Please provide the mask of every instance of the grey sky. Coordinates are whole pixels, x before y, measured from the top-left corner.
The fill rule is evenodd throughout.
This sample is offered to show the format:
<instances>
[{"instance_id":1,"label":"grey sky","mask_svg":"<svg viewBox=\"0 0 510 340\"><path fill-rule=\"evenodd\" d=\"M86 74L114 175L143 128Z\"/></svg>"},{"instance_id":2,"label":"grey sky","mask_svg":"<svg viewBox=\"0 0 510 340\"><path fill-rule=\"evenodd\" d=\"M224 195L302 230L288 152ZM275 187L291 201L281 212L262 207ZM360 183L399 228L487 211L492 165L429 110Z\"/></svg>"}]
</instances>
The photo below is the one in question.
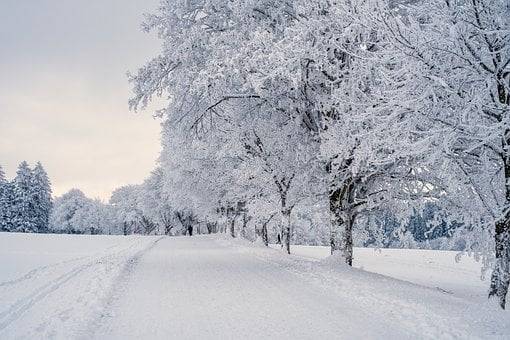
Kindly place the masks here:
<instances>
[{"instance_id":1,"label":"grey sky","mask_svg":"<svg viewBox=\"0 0 510 340\"><path fill-rule=\"evenodd\" d=\"M59 195L73 187L81 188L88 196L108 199L112 190L121 185L141 182L153 167L159 152L159 122L151 117L151 112L131 113L127 106L130 90L126 77L126 70L134 70L158 52L159 44L155 37L141 32L140 27L143 13L153 11L157 6L159 0L0 0L0 163L5 169L9 177L13 176L19 162L25 159L31 163L40 160L48 171L53 184L54 194Z\"/></svg>"}]
</instances>

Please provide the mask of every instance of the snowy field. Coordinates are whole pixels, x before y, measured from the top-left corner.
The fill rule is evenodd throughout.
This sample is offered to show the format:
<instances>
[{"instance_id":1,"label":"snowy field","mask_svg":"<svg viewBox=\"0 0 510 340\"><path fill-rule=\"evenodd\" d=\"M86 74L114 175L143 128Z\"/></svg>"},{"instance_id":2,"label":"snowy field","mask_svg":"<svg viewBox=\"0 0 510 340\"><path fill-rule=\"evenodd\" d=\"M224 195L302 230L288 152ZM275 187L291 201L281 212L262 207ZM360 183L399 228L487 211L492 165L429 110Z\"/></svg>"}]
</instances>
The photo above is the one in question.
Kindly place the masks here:
<instances>
[{"instance_id":1,"label":"snowy field","mask_svg":"<svg viewBox=\"0 0 510 340\"><path fill-rule=\"evenodd\" d=\"M480 265L468 257L456 264L454 252L411 250L389 250L355 249L356 266L365 270L347 268L335 262L337 258L328 258L327 247L292 247L297 255L287 256L278 251L216 236L183 237L97 236L83 236L0 233L0 339L240 339L281 338L294 339L350 339L355 338L390 339L484 338L507 339L510 332L510 315L486 301L487 283L480 280Z\"/></svg>"},{"instance_id":2,"label":"snowy field","mask_svg":"<svg viewBox=\"0 0 510 340\"><path fill-rule=\"evenodd\" d=\"M36 234L0 233L0 339L75 338L80 334L86 335L88 331L87 327L101 312L118 278L132 262L152 245L158 239L153 237L83 236Z\"/></svg>"}]
</instances>

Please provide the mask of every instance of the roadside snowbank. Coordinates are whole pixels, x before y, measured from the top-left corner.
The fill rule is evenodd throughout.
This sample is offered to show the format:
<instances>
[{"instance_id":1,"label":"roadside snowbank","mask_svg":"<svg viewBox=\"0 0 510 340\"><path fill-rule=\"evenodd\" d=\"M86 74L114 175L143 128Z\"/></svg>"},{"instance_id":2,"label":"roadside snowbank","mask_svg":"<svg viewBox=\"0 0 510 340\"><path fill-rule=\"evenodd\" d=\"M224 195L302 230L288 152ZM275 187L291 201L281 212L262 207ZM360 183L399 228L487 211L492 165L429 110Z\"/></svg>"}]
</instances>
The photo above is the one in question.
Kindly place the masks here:
<instances>
[{"instance_id":1,"label":"roadside snowbank","mask_svg":"<svg viewBox=\"0 0 510 340\"><path fill-rule=\"evenodd\" d=\"M481 277L481 263L471 257L463 256L456 262L456 258L459 253L454 251L423 250L409 249L387 249L355 248L353 266L367 271L384 275L436 289L458 296L469 298L475 298L481 301L486 301L489 282ZM303 246L295 245L291 250L294 255L314 260L322 260L330 256L330 248L322 246ZM270 245L275 249L280 249L280 245Z\"/></svg>"}]
</instances>

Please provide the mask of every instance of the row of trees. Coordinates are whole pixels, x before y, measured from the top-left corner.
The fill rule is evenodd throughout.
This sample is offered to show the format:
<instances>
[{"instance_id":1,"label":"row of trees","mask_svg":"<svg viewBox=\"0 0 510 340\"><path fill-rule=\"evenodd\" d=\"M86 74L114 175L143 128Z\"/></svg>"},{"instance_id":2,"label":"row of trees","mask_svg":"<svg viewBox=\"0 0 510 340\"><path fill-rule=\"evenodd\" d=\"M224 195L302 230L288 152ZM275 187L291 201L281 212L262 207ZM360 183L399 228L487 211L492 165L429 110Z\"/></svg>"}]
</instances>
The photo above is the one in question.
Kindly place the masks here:
<instances>
[{"instance_id":1,"label":"row of trees","mask_svg":"<svg viewBox=\"0 0 510 340\"><path fill-rule=\"evenodd\" d=\"M289 253L296 221L312 219L311 225L326 225L332 252L340 252L348 265L352 264L352 246L361 234L383 242L387 235L380 222L389 216L399 221L400 228L391 235L405 237L407 222L432 202L439 216L428 225L455 224L455 233L462 236L467 248L482 255L493 268L490 293L504 309L510 278L510 114L510 8L506 0L479 0L398 2L387 0L333 2L326 0L196 0L162 1L158 12L148 16L143 28L157 31L162 41L162 51L130 77L134 94L130 102L132 109L145 108L155 95L168 98L168 105L155 113L164 118L160 165L162 196L175 210L219 226L233 236L250 234L250 225L267 241L267 225L275 222Z\"/></svg>"},{"instance_id":2,"label":"row of trees","mask_svg":"<svg viewBox=\"0 0 510 340\"><path fill-rule=\"evenodd\" d=\"M110 201L110 206L115 210L118 222L122 224L124 234L132 233L145 234L174 235L184 235L189 228L193 228L196 234L217 232L218 223L213 223L202 216L197 214L188 207L184 208L178 207L174 202L174 194L170 195L166 185L163 169L158 166L142 184L136 185L130 185L119 188L113 192Z\"/></svg>"},{"instance_id":3,"label":"row of trees","mask_svg":"<svg viewBox=\"0 0 510 340\"><path fill-rule=\"evenodd\" d=\"M163 192L162 174L161 169L156 169L141 185L128 185L117 189L113 192L109 202L105 203L98 199L90 199L80 190L74 189L55 199L49 223L50 231L59 233L86 234L105 234L178 235L184 234L189 226L193 227L196 233L216 231L188 212L177 210L171 206L170 202Z\"/></svg>"},{"instance_id":4,"label":"row of trees","mask_svg":"<svg viewBox=\"0 0 510 340\"><path fill-rule=\"evenodd\" d=\"M104 203L98 199L93 199L86 197L84 193L77 189L73 189L55 199L53 209L50 218L50 232L76 234L121 234L122 230L115 211L111 205Z\"/></svg>"},{"instance_id":5,"label":"row of trees","mask_svg":"<svg viewBox=\"0 0 510 340\"><path fill-rule=\"evenodd\" d=\"M109 203L104 203L100 200L88 198L81 190L74 189L53 200L51 186L48 175L43 166L38 162L32 170L27 162L22 162L19 166L13 181L8 181L0 165L0 231L43 233L49 232L79 234L146 234L177 235L185 232L188 226L194 227L197 232L212 232L216 230L208 223L202 223L194 215L184 211L178 211L170 206L170 202L162 191L162 174L161 169L156 169L142 185L130 185L118 189L113 193Z\"/></svg>"},{"instance_id":6,"label":"row of trees","mask_svg":"<svg viewBox=\"0 0 510 340\"><path fill-rule=\"evenodd\" d=\"M11 181L7 180L4 171L0 165L0 231L35 232L47 232L49 228L49 219L52 206L51 185L47 173L39 161L32 170L27 162L22 162L19 166L15 178Z\"/></svg>"}]
</instances>

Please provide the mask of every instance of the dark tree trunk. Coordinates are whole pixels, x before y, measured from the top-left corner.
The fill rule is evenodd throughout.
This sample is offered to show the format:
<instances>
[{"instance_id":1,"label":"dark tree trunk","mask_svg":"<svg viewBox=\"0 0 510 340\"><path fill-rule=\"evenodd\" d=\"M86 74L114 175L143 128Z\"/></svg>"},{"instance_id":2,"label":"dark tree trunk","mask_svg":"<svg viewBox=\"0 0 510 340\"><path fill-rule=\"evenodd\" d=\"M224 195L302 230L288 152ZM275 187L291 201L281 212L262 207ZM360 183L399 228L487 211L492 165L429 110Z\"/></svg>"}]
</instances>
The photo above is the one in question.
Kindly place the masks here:
<instances>
[{"instance_id":1,"label":"dark tree trunk","mask_svg":"<svg viewBox=\"0 0 510 340\"><path fill-rule=\"evenodd\" d=\"M290 210L287 209L282 212L283 217L283 221L282 230L284 236L285 248L287 254L290 254L290 250L291 232Z\"/></svg>"},{"instance_id":2,"label":"dark tree trunk","mask_svg":"<svg viewBox=\"0 0 510 340\"><path fill-rule=\"evenodd\" d=\"M505 309L506 305L506 297L508 293L510 282L510 212L507 212L503 218L495 223L495 252L496 260L494 269L491 278L491 283L489 293L489 298L496 298L501 308ZM505 174L506 203L507 207L510 203L510 155L505 154L504 158ZM507 130L506 135L507 139L510 132Z\"/></svg>"},{"instance_id":3,"label":"dark tree trunk","mask_svg":"<svg viewBox=\"0 0 510 340\"><path fill-rule=\"evenodd\" d=\"M508 293L510 282L510 212L507 211L501 220L497 221L495 225L495 249L496 263L491 278L491 283L489 293L489 298L495 298L503 310L506 306L506 297ZM502 137L501 154L503 161L505 173L505 196L506 200L505 209L509 209L510 203L510 129L505 129ZM503 67L495 73L498 96L496 103L501 105L503 112L508 112L508 107L510 104L510 93L508 90L508 78L503 74ZM494 65L502 64L501 52L497 52L492 55ZM508 113L501 115L499 121L504 122L508 117ZM489 51L494 51L493 46L489 45ZM490 41L486 40L487 44Z\"/></svg>"},{"instance_id":4,"label":"dark tree trunk","mask_svg":"<svg viewBox=\"0 0 510 340\"><path fill-rule=\"evenodd\" d=\"M347 265L352 266L353 258L353 232L352 232L355 214L355 208L353 203L355 192L355 180L352 178L348 178L340 187L336 187L334 182L332 180L329 197L331 226L330 244L332 256L336 252L341 251L345 262Z\"/></svg>"},{"instance_id":5,"label":"dark tree trunk","mask_svg":"<svg viewBox=\"0 0 510 340\"><path fill-rule=\"evenodd\" d=\"M510 283L510 233L509 222L510 224L508 213L503 220L496 222L495 234L496 242L496 261L494 270L492 274L489 294L489 298L496 298L501 308L505 309L506 303L506 298Z\"/></svg>"},{"instance_id":6,"label":"dark tree trunk","mask_svg":"<svg viewBox=\"0 0 510 340\"><path fill-rule=\"evenodd\" d=\"M286 229L285 242L286 250L287 254L291 254L290 250L291 232L290 226L287 226Z\"/></svg>"},{"instance_id":7,"label":"dark tree trunk","mask_svg":"<svg viewBox=\"0 0 510 340\"><path fill-rule=\"evenodd\" d=\"M244 239L245 238L247 237L246 232L247 225L248 223L251 219L247 214L245 211L243 214L243 223L241 233L241 235Z\"/></svg>"},{"instance_id":8,"label":"dark tree trunk","mask_svg":"<svg viewBox=\"0 0 510 340\"><path fill-rule=\"evenodd\" d=\"M211 223L213 222L206 222L206 226L208 234L215 233L217 232L217 222Z\"/></svg>"},{"instance_id":9,"label":"dark tree trunk","mask_svg":"<svg viewBox=\"0 0 510 340\"><path fill-rule=\"evenodd\" d=\"M157 225L151 221L151 220L144 216L142 216L140 223L143 229L143 231L145 235L149 235L156 229Z\"/></svg>"},{"instance_id":10,"label":"dark tree trunk","mask_svg":"<svg viewBox=\"0 0 510 340\"><path fill-rule=\"evenodd\" d=\"M342 246L343 256L347 265L352 266L353 260L353 237L352 233L353 225L353 218L352 214L348 214L345 219L342 237Z\"/></svg>"},{"instance_id":11,"label":"dark tree trunk","mask_svg":"<svg viewBox=\"0 0 510 340\"><path fill-rule=\"evenodd\" d=\"M269 244L268 230L267 227L268 225L275 215L277 215L276 213L272 213L267 220L266 219L262 225L262 228L260 232L262 240L265 246L267 247Z\"/></svg>"},{"instance_id":12,"label":"dark tree trunk","mask_svg":"<svg viewBox=\"0 0 510 340\"><path fill-rule=\"evenodd\" d=\"M268 246L269 242L268 240L268 236L267 223L264 223L262 227L261 234L262 240L265 246Z\"/></svg>"},{"instance_id":13,"label":"dark tree trunk","mask_svg":"<svg viewBox=\"0 0 510 340\"><path fill-rule=\"evenodd\" d=\"M330 245L331 255L340 250L340 243L338 239L338 233L343 224L343 220L341 216L340 197L340 189L335 189L337 190L332 189L329 196L330 214L331 227L330 236Z\"/></svg>"},{"instance_id":14,"label":"dark tree trunk","mask_svg":"<svg viewBox=\"0 0 510 340\"><path fill-rule=\"evenodd\" d=\"M235 217L232 217L230 221L230 231L231 237L235 238L236 237L235 230Z\"/></svg>"},{"instance_id":15,"label":"dark tree trunk","mask_svg":"<svg viewBox=\"0 0 510 340\"><path fill-rule=\"evenodd\" d=\"M166 224L165 227L165 235L167 235L167 236L171 234L171 230L173 229L173 226L169 224Z\"/></svg>"}]
</instances>

